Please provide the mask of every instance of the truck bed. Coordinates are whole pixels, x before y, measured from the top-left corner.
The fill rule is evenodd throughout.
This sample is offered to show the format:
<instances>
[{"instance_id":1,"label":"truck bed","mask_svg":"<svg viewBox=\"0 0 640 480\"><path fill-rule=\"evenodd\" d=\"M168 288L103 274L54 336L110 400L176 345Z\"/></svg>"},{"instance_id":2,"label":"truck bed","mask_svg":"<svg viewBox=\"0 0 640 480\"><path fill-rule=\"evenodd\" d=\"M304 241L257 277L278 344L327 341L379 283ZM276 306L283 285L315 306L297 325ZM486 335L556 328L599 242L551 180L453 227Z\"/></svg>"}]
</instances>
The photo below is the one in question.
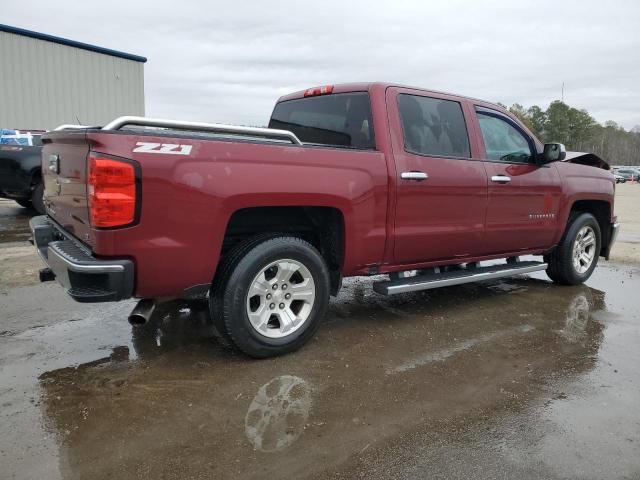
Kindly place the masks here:
<instances>
[{"instance_id":1,"label":"truck bed","mask_svg":"<svg viewBox=\"0 0 640 480\"><path fill-rule=\"evenodd\" d=\"M114 130L112 125L101 128L67 129L44 134L43 169L45 176L45 200L48 216L99 259L132 258L136 265L136 297L153 297L171 295L209 285L222 251L225 231L233 213L245 207L269 207L274 205L319 206L338 204L360 221L347 223L345 227L351 236L369 239L366 247L348 243L350 263L344 266L350 271L369 262L365 259L384 255L387 199L387 165L382 152L304 145L290 132L187 122L169 123L162 129L158 120L126 119L118 121L128 129ZM139 183L138 212L134 223L124 228L97 228L91 224L87 164L91 156L130 161L139 166ZM198 252L199 260L185 268L184 259ZM57 173L48 166L55 157L59 163ZM162 248L162 261L158 262L158 251Z\"/></svg>"}]
</instances>

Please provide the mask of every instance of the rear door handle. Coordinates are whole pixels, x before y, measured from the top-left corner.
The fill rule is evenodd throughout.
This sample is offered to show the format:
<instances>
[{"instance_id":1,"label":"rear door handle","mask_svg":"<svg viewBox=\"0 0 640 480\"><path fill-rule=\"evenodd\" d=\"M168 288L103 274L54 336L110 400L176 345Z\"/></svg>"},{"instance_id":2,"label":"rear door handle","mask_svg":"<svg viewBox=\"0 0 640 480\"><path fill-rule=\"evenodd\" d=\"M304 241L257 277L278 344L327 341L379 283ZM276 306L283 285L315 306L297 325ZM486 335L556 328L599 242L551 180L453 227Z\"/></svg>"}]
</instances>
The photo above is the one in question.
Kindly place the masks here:
<instances>
[{"instance_id":1,"label":"rear door handle","mask_svg":"<svg viewBox=\"0 0 640 480\"><path fill-rule=\"evenodd\" d=\"M496 175L491 177L491 181L493 182L500 183L509 183L511 180L511 178L507 176L503 175Z\"/></svg>"},{"instance_id":2,"label":"rear door handle","mask_svg":"<svg viewBox=\"0 0 640 480\"><path fill-rule=\"evenodd\" d=\"M401 173L401 177L402 179L419 181L424 180L428 178L428 174L424 172L414 171L410 171L408 172L403 172Z\"/></svg>"}]
</instances>

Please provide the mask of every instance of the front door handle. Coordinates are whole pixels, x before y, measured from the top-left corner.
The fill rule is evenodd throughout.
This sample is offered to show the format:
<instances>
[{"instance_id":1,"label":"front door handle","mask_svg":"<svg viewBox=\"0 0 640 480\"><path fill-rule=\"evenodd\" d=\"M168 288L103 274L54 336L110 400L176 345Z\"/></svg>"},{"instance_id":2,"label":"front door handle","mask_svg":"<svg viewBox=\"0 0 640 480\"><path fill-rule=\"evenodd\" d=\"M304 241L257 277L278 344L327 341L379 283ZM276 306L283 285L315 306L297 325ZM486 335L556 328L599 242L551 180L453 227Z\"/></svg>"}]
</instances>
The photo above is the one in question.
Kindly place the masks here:
<instances>
[{"instance_id":1,"label":"front door handle","mask_svg":"<svg viewBox=\"0 0 640 480\"><path fill-rule=\"evenodd\" d=\"M509 183L511 180L511 178L505 175L496 175L491 177L491 181L493 182L500 183Z\"/></svg>"},{"instance_id":2,"label":"front door handle","mask_svg":"<svg viewBox=\"0 0 640 480\"><path fill-rule=\"evenodd\" d=\"M403 172L401 173L401 177L402 179L411 180L421 181L426 179L428 178L428 174L424 172L414 171L411 171L407 172Z\"/></svg>"}]
</instances>

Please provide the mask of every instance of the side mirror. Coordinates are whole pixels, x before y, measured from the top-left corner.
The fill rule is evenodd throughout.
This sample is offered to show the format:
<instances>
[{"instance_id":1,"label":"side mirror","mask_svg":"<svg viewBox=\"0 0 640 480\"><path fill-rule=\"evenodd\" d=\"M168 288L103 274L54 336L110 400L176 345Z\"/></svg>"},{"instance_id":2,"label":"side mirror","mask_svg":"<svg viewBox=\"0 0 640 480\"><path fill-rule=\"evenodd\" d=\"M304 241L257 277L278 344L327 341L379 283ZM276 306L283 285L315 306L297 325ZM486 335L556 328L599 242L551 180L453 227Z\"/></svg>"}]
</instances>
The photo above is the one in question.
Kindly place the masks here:
<instances>
[{"instance_id":1,"label":"side mirror","mask_svg":"<svg viewBox=\"0 0 640 480\"><path fill-rule=\"evenodd\" d=\"M548 143L544 145L544 150L542 154L540 159L543 164L564 160L566 157L566 149L564 145L560 143Z\"/></svg>"}]
</instances>

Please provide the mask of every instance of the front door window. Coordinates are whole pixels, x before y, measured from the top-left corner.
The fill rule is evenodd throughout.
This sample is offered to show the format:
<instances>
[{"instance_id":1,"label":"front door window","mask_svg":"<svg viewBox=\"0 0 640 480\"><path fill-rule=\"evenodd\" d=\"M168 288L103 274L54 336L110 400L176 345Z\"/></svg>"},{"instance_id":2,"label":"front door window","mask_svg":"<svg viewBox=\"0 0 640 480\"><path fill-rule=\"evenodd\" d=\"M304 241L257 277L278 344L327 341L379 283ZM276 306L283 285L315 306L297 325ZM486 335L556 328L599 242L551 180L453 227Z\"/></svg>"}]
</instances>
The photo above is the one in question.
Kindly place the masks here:
<instances>
[{"instance_id":1,"label":"front door window","mask_svg":"<svg viewBox=\"0 0 640 480\"><path fill-rule=\"evenodd\" d=\"M522 132L505 120L493 115L478 111L478 119L484 142L487 158L490 160L501 161L509 163L530 163L534 160L528 139L524 136Z\"/></svg>"}]
</instances>

